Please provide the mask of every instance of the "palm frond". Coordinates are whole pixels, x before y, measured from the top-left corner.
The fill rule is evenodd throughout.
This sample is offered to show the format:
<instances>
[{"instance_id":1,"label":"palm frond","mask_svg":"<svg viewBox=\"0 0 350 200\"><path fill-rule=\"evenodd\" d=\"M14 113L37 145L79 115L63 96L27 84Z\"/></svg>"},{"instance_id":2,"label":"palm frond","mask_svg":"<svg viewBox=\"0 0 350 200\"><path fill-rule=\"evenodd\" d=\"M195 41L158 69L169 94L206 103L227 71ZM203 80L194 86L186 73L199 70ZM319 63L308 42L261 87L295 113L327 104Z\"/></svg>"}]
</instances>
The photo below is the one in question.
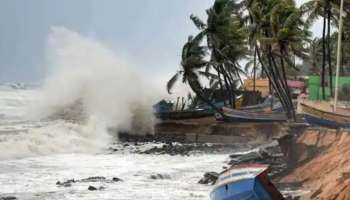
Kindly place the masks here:
<instances>
[{"instance_id":1,"label":"palm frond","mask_svg":"<svg viewBox=\"0 0 350 200\"><path fill-rule=\"evenodd\" d=\"M168 81L166 86L167 90L168 93L171 94L171 91L173 87L177 81L180 75L180 72L178 72Z\"/></svg>"}]
</instances>

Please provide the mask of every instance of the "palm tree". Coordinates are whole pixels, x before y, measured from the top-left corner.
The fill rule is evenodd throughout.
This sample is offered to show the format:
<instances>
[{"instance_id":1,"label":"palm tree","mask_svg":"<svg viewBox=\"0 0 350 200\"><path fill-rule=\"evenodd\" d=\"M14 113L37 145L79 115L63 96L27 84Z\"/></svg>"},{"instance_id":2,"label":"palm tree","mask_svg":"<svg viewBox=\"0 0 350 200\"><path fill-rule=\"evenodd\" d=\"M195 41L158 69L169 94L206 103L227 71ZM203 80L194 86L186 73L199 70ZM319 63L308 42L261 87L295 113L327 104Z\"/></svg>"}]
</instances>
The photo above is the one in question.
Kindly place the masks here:
<instances>
[{"instance_id":1,"label":"palm tree","mask_svg":"<svg viewBox=\"0 0 350 200\"><path fill-rule=\"evenodd\" d=\"M196 95L199 98L210 106L218 112L221 112L208 98L204 96L202 86L199 79L199 70L205 67L209 63L205 59L207 52L206 47L200 45L204 36L203 32L195 37L190 36L187 42L184 46L182 52L182 58L181 65L182 69L177 72L167 83L167 89L168 93L171 93L171 90L179 78L182 77L182 82L188 84L192 90Z\"/></svg>"},{"instance_id":2,"label":"palm tree","mask_svg":"<svg viewBox=\"0 0 350 200\"><path fill-rule=\"evenodd\" d=\"M251 48L255 49L259 62L262 67L264 72L269 79L271 84L288 114L290 117L294 116L294 111L287 83L286 67L296 68L295 65L295 57L305 58L307 49L305 47L309 33L305 29L305 25L301 17L301 12L297 9L294 1L290 0L247 0L245 6L248 12L247 23L250 31L249 37ZM278 58L280 62L276 62Z\"/></svg>"},{"instance_id":3,"label":"palm tree","mask_svg":"<svg viewBox=\"0 0 350 200\"><path fill-rule=\"evenodd\" d=\"M212 70L216 71L218 84L223 93L227 92L230 105L235 106L235 95L234 91L237 87L236 80L240 80L241 84L243 84L243 82L240 75L245 73L241 68L239 61L245 57L247 51L245 35L246 35L246 30L242 23L237 11L240 6L233 0L216 0L211 8L207 10L207 15L208 17L206 23L205 23L197 17L191 14L191 18L194 23L201 32L206 35L207 41L207 46L210 52L210 61L207 66L206 73Z\"/></svg>"},{"instance_id":4,"label":"palm tree","mask_svg":"<svg viewBox=\"0 0 350 200\"><path fill-rule=\"evenodd\" d=\"M322 16L323 20L322 43L322 61L321 78L322 94L322 98L324 99L326 98L325 93L325 79L326 65L328 65L329 86L331 95L333 96L333 81L332 58L331 35L332 22L336 22L337 11L336 7L337 0L311 0L302 5L301 9L308 18L307 23L308 21L309 25L313 24L315 20Z\"/></svg>"},{"instance_id":5,"label":"palm tree","mask_svg":"<svg viewBox=\"0 0 350 200\"><path fill-rule=\"evenodd\" d=\"M318 38L314 38L310 43L309 48L309 56L308 58L303 60L304 64L304 65L309 67L309 73L315 75L320 75L320 71L319 66L321 66L320 60L322 60L322 40Z\"/></svg>"}]
</instances>

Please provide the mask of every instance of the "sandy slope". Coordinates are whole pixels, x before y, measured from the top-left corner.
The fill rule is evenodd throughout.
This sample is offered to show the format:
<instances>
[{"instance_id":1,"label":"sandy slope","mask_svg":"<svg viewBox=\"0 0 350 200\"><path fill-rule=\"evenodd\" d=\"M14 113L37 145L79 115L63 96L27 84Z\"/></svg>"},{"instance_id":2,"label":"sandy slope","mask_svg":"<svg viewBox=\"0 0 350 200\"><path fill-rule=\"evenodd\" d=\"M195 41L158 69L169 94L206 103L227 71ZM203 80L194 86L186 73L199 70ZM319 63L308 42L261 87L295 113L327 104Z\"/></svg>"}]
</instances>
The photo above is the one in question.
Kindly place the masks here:
<instances>
[{"instance_id":1,"label":"sandy slope","mask_svg":"<svg viewBox=\"0 0 350 200\"><path fill-rule=\"evenodd\" d=\"M307 130L298 137L294 139L294 146L297 151L294 150L293 161L296 161L297 167L281 180L284 182L302 182L304 186L310 190L310 193L302 199L344 200L350 199L350 133L346 131L324 130Z\"/></svg>"}]
</instances>

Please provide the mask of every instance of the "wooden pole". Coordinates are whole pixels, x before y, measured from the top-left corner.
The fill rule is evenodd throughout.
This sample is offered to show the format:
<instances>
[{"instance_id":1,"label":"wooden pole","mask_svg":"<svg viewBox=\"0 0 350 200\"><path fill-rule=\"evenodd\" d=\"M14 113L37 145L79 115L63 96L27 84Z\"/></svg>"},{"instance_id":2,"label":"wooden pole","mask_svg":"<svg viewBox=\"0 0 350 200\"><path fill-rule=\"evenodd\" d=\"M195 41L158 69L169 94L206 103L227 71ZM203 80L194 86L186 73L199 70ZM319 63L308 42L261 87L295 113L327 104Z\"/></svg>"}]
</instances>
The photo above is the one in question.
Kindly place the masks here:
<instances>
[{"instance_id":1,"label":"wooden pole","mask_svg":"<svg viewBox=\"0 0 350 200\"><path fill-rule=\"evenodd\" d=\"M343 14L344 0L341 0L340 11L339 26L338 35L338 39L337 56L337 61L336 72L335 89L335 97L333 111L336 112L338 100L338 89L339 75L341 60L341 45L342 39L343 21Z\"/></svg>"}]
</instances>

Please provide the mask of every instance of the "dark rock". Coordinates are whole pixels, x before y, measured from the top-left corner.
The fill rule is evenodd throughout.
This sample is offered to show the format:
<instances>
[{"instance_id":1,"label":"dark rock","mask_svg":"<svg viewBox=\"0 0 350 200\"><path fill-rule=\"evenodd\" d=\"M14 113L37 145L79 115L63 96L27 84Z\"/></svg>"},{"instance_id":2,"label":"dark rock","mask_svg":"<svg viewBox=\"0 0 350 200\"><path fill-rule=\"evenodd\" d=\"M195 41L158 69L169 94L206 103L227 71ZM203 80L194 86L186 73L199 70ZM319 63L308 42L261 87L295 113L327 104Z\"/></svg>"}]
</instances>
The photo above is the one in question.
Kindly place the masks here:
<instances>
[{"instance_id":1,"label":"dark rock","mask_svg":"<svg viewBox=\"0 0 350 200\"><path fill-rule=\"evenodd\" d=\"M5 197L0 197L0 200L17 200L17 197L12 196L9 196Z\"/></svg>"},{"instance_id":2,"label":"dark rock","mask_svg":"<svg viewBox=\"0 0 350 200\"><path fill-rule=\"evenodd\" d=\"M171 177L169 175L165 174L154 174L156 175L151 175L150 178L154 180L155 180L170 179Z\"/></svg>"},{"instance_id":3,"label":"dark rock","mask_svg":"<svg viewBox=\"0 0 350 200\"><path fill-rule=\"evenodd\" d=\"M244 154L236 154L230 155L230 159L229 165L248 164L267 164L269 165L271 170L270 171L269 175L271 178L276 177L280 174L285 170L288 168L287 163L280 148L277 143L271 143L271 144L261 147L256 151Z\"/></svg>"},{"instance_id":4,"label":"dark rock","mask_svg":"<svg viewBox=\"0 0 350 200\"><path fill-rule=\"evenodd\" d=\"M66 187L71 187L73 182L74 183L77 182L73 179L71 179L63 182L58 181L57 180L56 185Z\"/></svg>"},{"instance_id":5,"label":"dark rock","mask_svg":"<svg viewBox=\"0 0 350 200\"><path fill-rule=\"evenodd\" d=\"M120 182L123 181L123 180L117 177L113 177L112 180L112 181L116 182Z\"/></svg>"},{"instance_id":6,"label":"dark rock","mask_svg":"<svg viewBox=\"0 0 350 200\"><path fill-rule=\"evenodd\" d=\"M113 179L108 179L104 177L100 176L96 176L94 177L90 177L78 180L71 179L63 182L58 181L57 180L56 185L66 187L71 187L73 183L93 183L97 182L108 183L112 183L122 181L122 179L115 177L111 178Z\"/></svg>"},{"instance_id":7,"label":"dark rock","mask_svg":"<svg viewBox=\"0 0 350 200\"><path fill-rule=\"evenodd\" d=\"M94 191L99 190L95 187L90 185L88 188L89 191Z\"/></svg>"},{"instance_id":8,"label":"dark rock","mask_svg":"<svg viewBox=\"0 0 350 200\"><path fill-rule=\"evenodd\" d=\"M200 179L198 183L201 184L207 184L214 185L218 178L219 174L215 172L207 172L207 174L206 172L201 180Z\"/></svg>"},{"instance_id":9,"label":"dark rock","mask_svg":"<svg viewBox=\"0 0 350 200\"><path fill-rule=\"evenodd\" d=\"M78 182L99 182L106 181L106 178L104 177L97 176L95 177L90 177L83 179L82 179Z\"/></svg>"}]
</instances>

